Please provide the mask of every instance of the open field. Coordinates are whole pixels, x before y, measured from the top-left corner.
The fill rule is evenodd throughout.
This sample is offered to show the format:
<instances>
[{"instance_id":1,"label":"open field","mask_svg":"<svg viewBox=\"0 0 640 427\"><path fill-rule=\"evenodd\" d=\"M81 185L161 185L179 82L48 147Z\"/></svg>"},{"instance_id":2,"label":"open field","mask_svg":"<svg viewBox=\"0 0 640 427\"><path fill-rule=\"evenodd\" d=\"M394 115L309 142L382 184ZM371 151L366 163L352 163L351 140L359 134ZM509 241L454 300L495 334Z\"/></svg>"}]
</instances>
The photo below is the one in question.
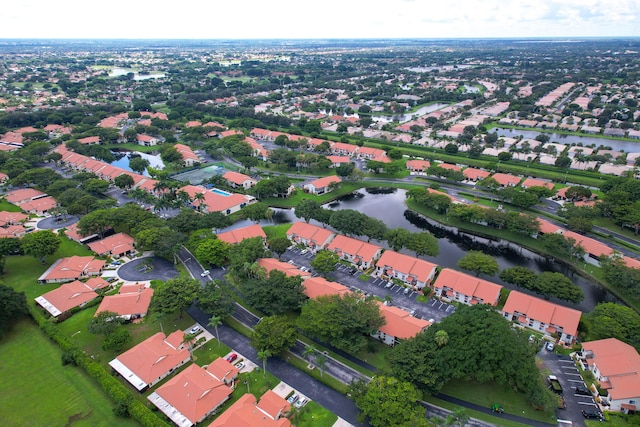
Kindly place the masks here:
<instances>
[{"instance_id":1,"label":"open field","mask_svg":"<svg viewBox=\"0 0 640 427\"><path fill-rule=\"evenodd\" d=\"M0 393L2 400L0 407L0 418L5 426L60 426L71 425L75 427L90 426L137 426L135 421L116 417L112 410L113 404L102 392L99 386L95 383L79 368L61 365L61 350L41 332L31 319L25 319L17 324L13 331L0 342L0 351L2 358L0 365Z\"/></svg>"}]
</instances>

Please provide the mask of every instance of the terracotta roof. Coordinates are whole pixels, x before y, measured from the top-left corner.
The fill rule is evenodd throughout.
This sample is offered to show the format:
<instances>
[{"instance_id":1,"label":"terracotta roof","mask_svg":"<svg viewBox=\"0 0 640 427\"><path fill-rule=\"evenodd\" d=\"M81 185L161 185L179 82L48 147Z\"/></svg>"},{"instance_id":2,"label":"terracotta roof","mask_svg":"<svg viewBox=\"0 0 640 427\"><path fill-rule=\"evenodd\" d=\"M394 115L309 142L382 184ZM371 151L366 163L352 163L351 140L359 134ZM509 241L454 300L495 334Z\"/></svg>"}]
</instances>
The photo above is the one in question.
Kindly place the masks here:
<instances>
[{"instance_id":1,"label":"terracotta roof","mask_svg":"<svg viewBox=\"0 0 640 427\"><path fill-rule=\"evenodd\" d=\"M132 237L124 233L118 233L108 237L88 244L88 247L99 255L105 254L120 255L124 254L133 250L135 241Z\"/></svg>"},{"instance_id":2,"label":"terracotta roof","mask_svg":"<svg viewBox=\"0 0 640 427\"><path fill-rule=\"evenodd\" d=\"M232 171L227 171L222 177L226 180L233 183L238 185L242 185L244 182L249 181L256 182L256 180L244 174Z\"/></svg>"},{"instance_id":3,"label":"terracotta roof","mask_svg":"<svg viewBox=\"0 0 640 427\"><path fill-rule=\"evenodd\" d=\"M41 197L47 194L43 192L32 188L28 188L24 189L20 189L11 191L5 195L5 198L9 203L16 204L23 201L30 200L36 197Z\"/></svg>"},{"instance_id":4,"label":"terracotta roof","mask_svg":"<svg viewBox=\"0 0 640 427\"><path fill-rule=\"evenodd\" d=\"M228 408L211 423L208 427L290 427L292 423L286 418L281 418L275 421L269 416L257 405L256 398L251 394L244 394L232 405Z\"/></svg>"},{"instance_id":5,"label":"terracotta roof","mask_svg":"<svg viewBox=\"0 0 640 427\"><path fill-rule=\"evenodd\" d=\"M26 212L30 212L33 211L43 213L57 206L57 202L52 196L47 196L20 203L19 205L22 210Z\"/></svg>"},{"instance_id":6,"label":"terracotta roof","mask_svg":"<svg viewBox=\"0 0 640 427\"><path fill-rule=\"evenodd\" d=\"M180 329L169 336L176 339L168 339L163 332L158 332L120 355L108 364L117 371L139 391L165 375L171 370L181 365L191 358L187 347L180 348L171 342L177 339L182 340L185 334Z\"/></svg>"},{"instance_id":7,"label":"terracotta roof","mask_svg":"<svg viewBox=\"0 0 640 427\"><path fill-rule=\"evenodd\" d=\"M412 316L406 311L394 306L387 306L380 302L377 302L382 316L386 322L379 330L387 335L400 339L408 339L413 337L432 324L429 321L418 319Z\"/></svg>"},{"instance_id":8,"label":"terracotta roof","mask_svg":"<svg viewBox=\"0 0 640 427\"><path fill-rule=\"evenodd\" d=\"M538 217L537 220L540 225L540 229L539 231L545 234L557 233L559 231L563 231L564 229L544 219Z\"/></svg>"},{"instance_id":9,"label":"terracotta roof","mask_svg":"<svg viewBox=\"0 0 640 427\"><path fill-rule=\"evenodd\" d=\"M121 316L146 315L154 291L150 288L144 288L141 292L121 293L114 295L105 296L95 314L96 315L103 311L111 311L116 313Z\"/></svg>"},{"instance_id":10,"label":"terracotta roof","mask_svg":"<svg viewBox=\"0 0 640 427\"><path fill-rule=\"evenodd\" d=\"M29 218L29 216L20 212L16 212L0 211L0 227L3 227L9 224L15 224L24 221Z\"/></svg>"},{"instance_id":11,"label":"terracotta roof","mask_svg":"<svg viewBox=\"0 0 640 427\"><path fill-rule=\"evenodd\" d=\"M427 282L436 269L437 265L421 259L390 250L386 250L377 262L377 266L385 269L390 268L398 272L415 277L418 281Z\"/></svg>"},{"instance_id":12,"label":"terracotta roof","mask_svg":"<svg viewBox=\"0 0 640 427\"><path fill-rule=\"evenodd\" d=\"M483 179L489 176L491 173L488 171L483 170L469 167L466 167L462 172L464 176L468 179L479 180Z\"/></svg>"},{"instance_id":13,"label":"terracotta roof","mask_svg":"<svg viewBox=\"0 0 640 427\"><path fill-rule=\"evenodd\" d=\"M368 262L372 262L377 253L382 249L382 247L353 238L341 235L337 235L328 245L327 249L337 252L339 251L355 257L359 257Z\"/></svg>"},{"instance_id":14,"label":"terracotta roof","mask_svg":"<svg viewBox=\"0 0 640 427\"><path fill-rule=\"evenodd\" d=\"M552 190L554 186L555 185L551 182L539 179L532 178L528 178L523 181L521 185L523 188L538 187L544 187L549 189Z\"/></svg>"},{"instance_id":15,"label":"terracotta roof","mask_svg":"<svg viewBox=\"0 0 640 427\"><path fill-rule=\"evenodd\" d=\"M516 186L520 182L521 178L513 175L501 173L496 173L491 176L491 177L495 179L500 185L505 186Z\"/></svg>"},{"instance_id":16,"label":"terracotta roof","mask_svg":"<svg viewBox=\"0 0 640 427\"><path fill-rule=\"evenodd\" d=\"M229 193L229 196L224 196L194 185L188 185L181 188L181 190L185 191L191 198L193 201L195 195L199 193L204 194L204 200L203 204L207 206L207 212L223 212L229 209L231 209L250 202L253 198L250 196L234 193ZM194 200L193 205L198 206L201 202Z\"/></svg>"},{"instance_id":17,"label":"terracotta roof","mask_svg":"<svg viewBox=\"0 0 640 427\"><path fill-rule=\"evenodd\" d=\"M289 411L290 405L287 401L280 396L276 394L273 390L267 390L261 397L259 402L257 406L274 420L277 419L284 414Z\"/></svg>"},{"instance_id":18,"label":"terracotta roof","mask_svg":"<svg viewBox=\"0 0 640 427\"><path fill-rule=\"evenodd\" d=\"M313 181L306 185L311 185L317 188L315 189L328 187L330 184L334 183L338 183L342 182L341 178L338 176L332 175L320 178Z\"/></svg>"},{"instance_id":19,"label":"terracotta roof","mask_svg":"<svg viewBox=\"0 0 640 427\"><path fill-rule=\"evenodd\" d=\"M325 157L333 164L345 164L350 163L351 159L347 156L330 155Z\"/></svg>"},{"instance_id":20,"label":"terracotta roof","mask_svg":"<svg viewBox=\"0 0 640 427\"><path fill-rule=\"evenodd\" d=\"M350 292L349 288L336 282L329 281L322 277L319 276L315 277L310 277L304 280L303 285L303 291L306 296L312 299L315 299L321 296L334 295L343 295Z\"/></svg>"},{"instance_id":21,"label":"terracotta roof","mask_svg":"<svg viewBox=\"0 0 640 427\"><path fill-rule=\"evenodd\" d=\"M614 400L636 398L640 397L640 355L632 346L613 338L606 339L588 342L583 342L583 354L590 352L593 354L593 359L587 359L590 365L595 364L600 372L602 377L606 377L610 386L611 387L607 387L610 397Z\"/></svg>"},{"instance_id":22,"label":"terracotta roof","mask_svg":"<svg viewBox=\"0 0 640 427\"><path fill-rule=\"evenodd\" d=\"M206 370L217 379L225 383L229 383L231 381L236 378L240 370L223 358L219 357L213 361L207 366Z\"/></svg>"},{"instance_id":23,"label":"terracotta roof","mask_svg":"<svg viewBox=\"0 0 640 427\"><path fill-rule=\"evenodd\" d=\"M317 226L301 221L299 221L294 223L289 229L286 234L291 239L298 236L305 240L312 241L318 245L323 245L330 239L335 236L335 233L322 227Z\"/></svg>"},{"instance_id":24,"label":"terracotta roof","mask_svg":"<svg viewBox=\"0 0 640 427\"><path fill-rule=\"evenodd\" d=\"M265 268L267 272L274 270L280 271L284 273L289 277L296 276L309 277L311 274L303 272L296 267L292 265L285 262L280 261L274 258L262 258L258 260L258 266Z\"/></svg>"},{"instance_id":25,"label":"terracotta roof","mask_svg":"<svg viewBox=\"0 0 640 427\"><path fill-rule=\"evenodd\" d=\"M456 271L451 269L445 268L439 274L434 284L434 287L442 288L447 287L461 294L481 300L482 303L496 305L499 297L502 286L467 274Z\"/></svg>"},{"instance_id":26,"label":"terracotta roof","mask_svg":"<svg viewBox=\"0 0 640 427\"><path fill-rule=\"evenodd\" d=\"M99 296L91 287L84 283L79 281L74 281L62 285L58 288L35 298L35 301L49 312L52 316L56 317L61 314L66 312L71 309L86 303Z\"/></svg>"},{"instance_id":27,"label":"terracotta roof","mask_svg":"<svg viewBox=\"0 0 640 427\"><path fill-rule=\"evenodd\" d=\"M261 226L257 224L254 224L249 226L240 228L222 233L217 234L217 238L222 241L226 242L230 244L235 244L240 242L245 239L259 237L266 239L266 235Z\"/></svg>"},{"instance_id":28,"label":"terracotta roof","mask_svg":"<svg viewBox=\"0 0 640 427\"><path fill-rule=\"evenodd\" d=\"M430 162L425 160L409 160L407 161L406 162L406 168L412 170L425 170L429 168L430 166Z\"/></svg>"},{"instance_id":29,"label":"terracotta roof","mask_svg":"<svg viewBox=\"0 0 640 427\"><path fill-rule=\"evenodd\" d=\"M88 137L82 138L78 140L80 143L85 144L98 144L100 141L100 137L98 136L90 136Z\"/></svg>"},{"instance_id":30,"label":"terracotta roof","mask_svg":"<svg viewBox=\"0 0 640 427\"><path fill-rule=\"evenodd\" d=\"M199 159L196 153L188 146L183 144L177 143L173 145L175 146L174 147L182 156L183 160L191 159L196 161L200 160Z\"/></svg>"},{"instance_id":31,"label":"terracotta roof","mask_svg":"<svg viewBox=\"0 0 640 427\"><path fill-rule=\"evenodd\" d=\"M176 411L179 413L169 417L179 425L189 425L197 423L225 401L232 394L232 389L211 375L203 367L193 364L158 388L148 399L157 406L159 402L154 398L158 396L171 407L158 406L167 415ZM174 420L174 416L179 420L184 416L191 424L186 423Z\"/></svg>"},{"instance_id":32,"label":"terracotta roof","mask_svg":"<svg viewBox=\"0 0 640 427\"><path fill-rule=\"evenodd\" d=\"M435 166L437 166L443 169L445 169L455 171L460 171L461 169L461 167L457 165L445 163L436 163Z\"/></svg>"},{"instance_id":33,"label":"terracotta roof","mask_svg":"<svg viewBox=\"0 0 640 427\"><path fill-rule=\"evenodd\" d=\"M577 331L582 312L559 305L513 290L512 289L502 310L505 313L513 313L517 312L525 315L530 319L536 320L547 325L554 325L562 327L564 333L576 337Z\"/></svg>"},{"instance_id":34,"label":"terracotta roof","mask_svg":"<svg viewBox=\"0 0 640 427\"><path fill-rule=\"evenodd\" d=\"M611 255L615 251L606 245L594 239L582 235L572 231L565 231L564 234L565 237L569 237L575 239L577 245L581 245L585 250L588 253L598 257Z\"/></svg>"},{"instance_id":35,"label":"terracotta roof","mask_svg":"<svg viewBox=\"0 0 640 427\"><path fill-rule=\"evenodd\" d=\"M64 280L74 280L86 275L99 273L104 267L105 261L96 259L92 256L71 256L73 257L62 258L54 262L39 279L41 281Z\"/></svg>"}]
</instances>

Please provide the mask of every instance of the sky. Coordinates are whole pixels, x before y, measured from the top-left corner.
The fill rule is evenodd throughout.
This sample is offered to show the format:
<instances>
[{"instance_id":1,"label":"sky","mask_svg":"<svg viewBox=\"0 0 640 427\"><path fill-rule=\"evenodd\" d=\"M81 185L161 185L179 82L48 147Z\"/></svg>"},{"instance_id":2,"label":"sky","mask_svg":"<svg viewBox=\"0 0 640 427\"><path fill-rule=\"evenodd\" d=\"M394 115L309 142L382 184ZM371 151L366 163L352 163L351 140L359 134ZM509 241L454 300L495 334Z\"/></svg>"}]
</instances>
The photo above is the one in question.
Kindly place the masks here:
<instances>
[{"instance_id":1,"label":"sky","mask_svg":"<svg viewBox=\"0 0 640 427\"><path fill-rule=\"evenodd\" d=\"M551 37L640 37L640 0L317 0L190 0L184 1L152 0L112 0L104 2L81 0L11 0L3 2L0 12L0 38L171 39L376 38L492 38Z\"/></svg>"}]
</instances>

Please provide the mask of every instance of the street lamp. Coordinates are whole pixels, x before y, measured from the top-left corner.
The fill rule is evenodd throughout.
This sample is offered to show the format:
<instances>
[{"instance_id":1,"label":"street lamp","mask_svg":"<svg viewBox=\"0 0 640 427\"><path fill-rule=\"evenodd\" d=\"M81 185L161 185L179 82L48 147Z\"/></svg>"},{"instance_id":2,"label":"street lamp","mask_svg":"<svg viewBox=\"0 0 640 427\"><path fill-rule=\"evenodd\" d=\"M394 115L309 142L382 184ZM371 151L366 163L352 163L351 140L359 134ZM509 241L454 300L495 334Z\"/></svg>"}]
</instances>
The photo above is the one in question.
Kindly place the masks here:
<instances>
[{"instance_id":1,"label":"street lamp","mask_svg":"<svg viewBox=\"0 0 640 427\"><path fill-rule=\"evenodd\" d=\"M76 335L80 333L81 333L80 329L79 331L77 331L71 335L71 339L72 338Z\"/></svg>"},{"instance_id":2,"label":"street lamp","mask_svg":"<svg viewBox=\"0 0 640 427\"><path fill-rule=\"evenodd\" d=\"M246 380L243 381L246 386L247 384L247 393L250 393L250 385L248 381Z\"/></svg>"}]
</instances>

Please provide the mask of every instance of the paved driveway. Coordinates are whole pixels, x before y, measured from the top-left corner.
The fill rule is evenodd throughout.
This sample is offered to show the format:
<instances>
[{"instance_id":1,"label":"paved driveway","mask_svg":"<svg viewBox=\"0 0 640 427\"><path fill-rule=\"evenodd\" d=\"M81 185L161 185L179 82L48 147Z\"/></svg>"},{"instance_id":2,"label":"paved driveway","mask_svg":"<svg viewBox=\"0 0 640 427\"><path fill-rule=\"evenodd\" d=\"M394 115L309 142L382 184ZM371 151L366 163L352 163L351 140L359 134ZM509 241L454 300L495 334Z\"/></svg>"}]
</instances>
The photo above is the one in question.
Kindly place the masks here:
<instances>
[{"instance_id":1,"label":"paved driveway","mask_svg":"<svg viewBox=\"0 0 640 427\"><path fill-rule=\"evenodd\" d=\"M79 221L79 217L74 215L67 215L59 217L52 216L44 218L37 223L37 229L48 230L57 229L67 227Z\"/></svg>"},{"instance_id":2,"label":"paved driveway","mask_svg":"<svg viewBox=\"0 0 640 427\"><path fill-rule=\"evenodd\" d=\"M163 258L155 257L143 257L141 258L137 258L121 266L118 270L118 275L121 279L129 281L138 281L161 280L165 281L177 277L179 273L173 264ZM151 269L146 268L144 264L150 261L152 265Z\"/></svg>"}]
</instances>

